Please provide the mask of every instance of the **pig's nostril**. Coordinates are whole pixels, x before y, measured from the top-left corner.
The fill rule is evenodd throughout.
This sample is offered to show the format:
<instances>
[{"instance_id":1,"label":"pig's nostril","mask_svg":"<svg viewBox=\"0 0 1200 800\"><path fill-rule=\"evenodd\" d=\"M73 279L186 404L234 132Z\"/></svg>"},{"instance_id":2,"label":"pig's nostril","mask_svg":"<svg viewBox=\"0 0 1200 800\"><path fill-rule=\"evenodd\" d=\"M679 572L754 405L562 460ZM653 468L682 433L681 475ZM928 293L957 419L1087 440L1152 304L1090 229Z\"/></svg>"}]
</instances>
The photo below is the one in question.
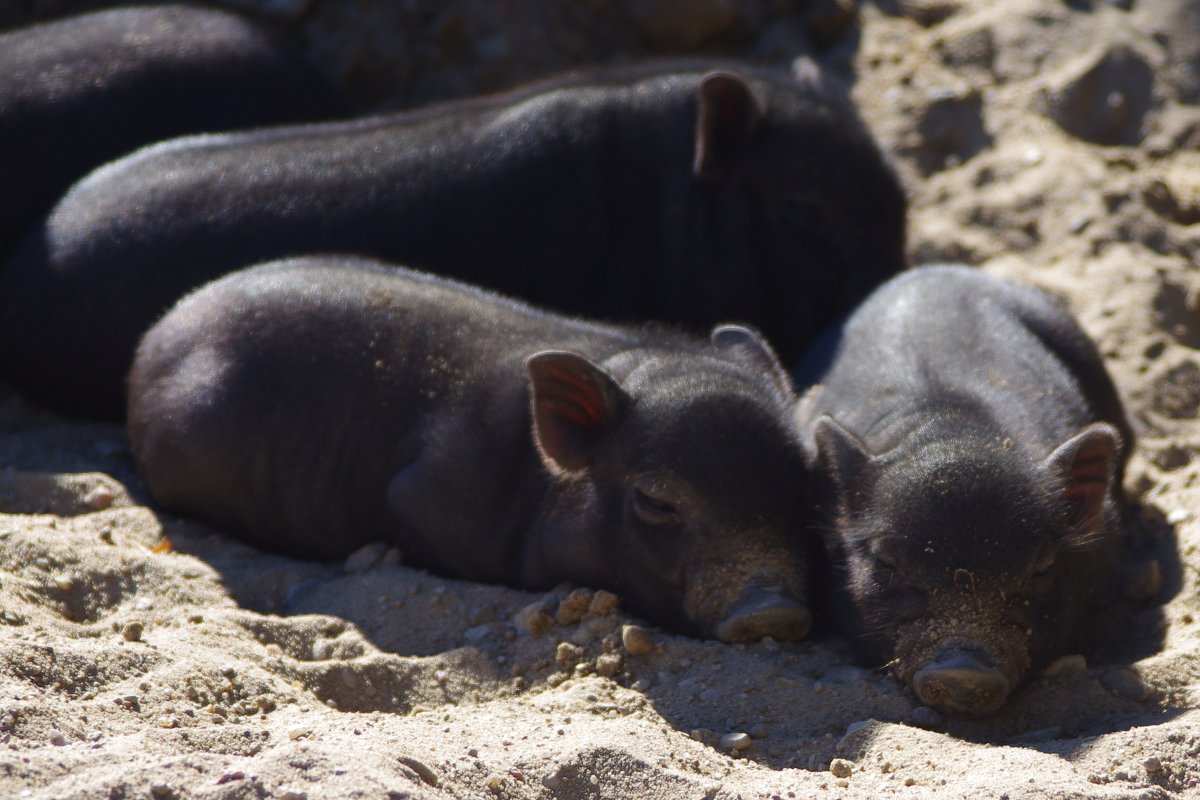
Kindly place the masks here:
<instances>
[{"instance_id":1,"label":"pig's nostril","mask_svg":"<svg viewBox=\"0 0 1200 800\"><path fill-rule=\"evenodd\" d=\"M963 715L981 715L997 711L1006 700L1009 692L1009 681L996 669L972 654L955 653L921 669L914 674L912 682L914 690L923 703L949 713Z\"/></svg>"},{"instance_id":2,"label":"pig's nostril","mask_svg":"<svg viewBox=\"0 0 1200 800\"><path fill-rule=\"evenodd\" d=\"M728 643L754 641L769 637L783 641L796 641L805 638L812 628L812 617L807 607L784 590L752 587L744 592L736 605L716 629L717 638Z\"/></svg>"}]
</instances>

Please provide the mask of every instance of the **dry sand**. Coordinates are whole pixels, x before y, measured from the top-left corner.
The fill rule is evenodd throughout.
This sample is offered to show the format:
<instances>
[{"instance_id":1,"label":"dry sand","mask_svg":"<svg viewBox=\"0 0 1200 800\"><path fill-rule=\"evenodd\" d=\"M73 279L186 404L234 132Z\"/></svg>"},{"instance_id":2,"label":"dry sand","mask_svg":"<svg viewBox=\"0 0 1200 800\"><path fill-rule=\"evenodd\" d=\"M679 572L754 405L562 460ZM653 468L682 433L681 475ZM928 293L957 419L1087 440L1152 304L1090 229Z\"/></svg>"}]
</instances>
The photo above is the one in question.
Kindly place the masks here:
<instances>
[{"instance_id":1,"label":"dry sand","mask_svg":"<svg viewBox=\"0 0 1200 800\"><path fill-rule=\"evenodd\" d=\"M912 198L912 261L960 260L1061 294L1102 347L1141 436L1126 483L1134 499L1123 584L1135 595L1159 590L1150 604L1113 603L1095 651L1062 659L987 721L954 722L926 710L886 675L855 665L839 641L731 646L645 629L651 644L620 633L630 620L587 593L538 595L445 579L406 567L381 548L360 553L349 566L308 564L255 552L217 533L147 508L121 428L78 424L44 414L0 389L0 798L853 798L1149 798L1200 795L1200 604L1197 597L1200 532L1200 111L1200 43L1199 13L1185 0L1098 2L912 0L863 7L861 29L822 57L836 69L855 71L854 95L886 148L896 156Z\"/></svg>"}]
</instances>

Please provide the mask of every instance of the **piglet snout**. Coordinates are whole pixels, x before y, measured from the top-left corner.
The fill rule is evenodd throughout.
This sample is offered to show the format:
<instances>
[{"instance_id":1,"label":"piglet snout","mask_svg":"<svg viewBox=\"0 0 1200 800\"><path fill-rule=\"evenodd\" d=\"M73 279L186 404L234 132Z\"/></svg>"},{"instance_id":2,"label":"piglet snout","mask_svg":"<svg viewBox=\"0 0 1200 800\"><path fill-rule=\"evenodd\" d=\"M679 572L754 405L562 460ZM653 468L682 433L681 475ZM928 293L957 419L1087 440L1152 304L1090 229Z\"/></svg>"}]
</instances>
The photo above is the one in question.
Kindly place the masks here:
<instances>
[{"instance_id":1,"label":"piglet snout","mask_svg":"<svg viewBox=\"0 0 1200 800\"><path fill-rule=\"evenodd\" d=\"M939 659L917 671L913 676L912 685L920 700L927 705L947 713L963 716L977 716L991 713L999 709L1007 698L1010 688L1009 680L982 655L969 651L954 650L941 655Z\"/></svg>"},{"instance_id":2,"label":"piglet snout","mask_svg":"<svg viewBox=\"0 0 1200 800\"><path fill-rule=\"evenodd\" d=\"M716 634L718 639L729 643L755 641L768 637L783 641L794 641L806 638L812 627L812 617L807 607L786 589L779 586L756 586L745 589L726 617L717 625Z\"/></svg>"}]
</instances>

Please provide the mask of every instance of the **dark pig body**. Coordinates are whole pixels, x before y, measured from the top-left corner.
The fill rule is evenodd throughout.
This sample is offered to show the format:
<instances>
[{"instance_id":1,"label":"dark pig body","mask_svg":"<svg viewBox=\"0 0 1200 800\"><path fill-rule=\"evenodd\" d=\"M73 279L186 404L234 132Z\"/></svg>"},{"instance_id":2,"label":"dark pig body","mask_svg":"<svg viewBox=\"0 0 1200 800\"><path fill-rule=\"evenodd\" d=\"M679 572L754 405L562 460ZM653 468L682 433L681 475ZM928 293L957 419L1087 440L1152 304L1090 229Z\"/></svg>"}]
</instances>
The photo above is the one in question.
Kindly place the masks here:
<instances>
[{"instance_id":1,"label":"dark pig body","mask_svg":"<svg viewBox=\"0 0 1200 800\"><path fill-rule=\"evenodd\" d=\"M1106 576L1115 540L1120 479L1132 438L1119 398L1093 344L1061 305L1036 289L1018 286L968 268L940 267L913 270L883 286L848 319L825 373L806 376L819 384L801 402L798 416L818 473L827 480L828 550L837 569L837 623L871 661L889 664L926 704L952 714L975 715L995 711L1028 673L1080 644L1093 594Z\"/></svg>"},{"instance_id":2,"label":"dark pig body","mask_svg":"<svg viewBox=\"0 0 1200 800\"><path fill-rule=\"evenodd\" d=\"M0 33L0 254L7 252L21 233L34 224L74 182L98 165L150 143L184 134L333 117L337 105L297 53L257 24L222 11L181 6L149 6L102 11Z\"/></svg>"},{"instance_id":3,"label":"dark pig body","mask_svg":"<svg viewBox=\"0 0 1200 800\"><path fill-rule=\"evenodd\" d=\"M754 70L715 72L693 65L660 66L578 75L504 95L356 121L182 139L144 150L97 171L77 184L0 272L0 340L22 343L0 354L0 374L34 398L60 410L92 416L120 416L122 383L138 336L183 293L231 270L262 260L317 252L357 253L405 264L492 288L559 310L607 319L655 320L705 327L731 318L756 323L787 360L799 355L812 337L903 264L905 201L895 177L845 99L812 75L801 80Z\"/></svg>"},{"instance_id":4,"label":"dark pig body","mask_svg":"<svg viewBox=\"0 0 1200 800\"><path fill-rule=\"evenodd\" d=\"M261 266L225 277L186 297L149 331L139 348L130 381L128 421L133 450L154 498L167 507L205 519L266 548L311 558L338 558L373 539L396 543L409 561L451 575L538 589L568 581L616 590L633 610L672 627L730 640L804 637L812 622L805 605L805 457L790 414L795 401L786 375L764 341L744 328L719 327L708 344L659 330L634 330L570 320L437 277L349 258L308 258Z\"/></svg>"}]
</instances>

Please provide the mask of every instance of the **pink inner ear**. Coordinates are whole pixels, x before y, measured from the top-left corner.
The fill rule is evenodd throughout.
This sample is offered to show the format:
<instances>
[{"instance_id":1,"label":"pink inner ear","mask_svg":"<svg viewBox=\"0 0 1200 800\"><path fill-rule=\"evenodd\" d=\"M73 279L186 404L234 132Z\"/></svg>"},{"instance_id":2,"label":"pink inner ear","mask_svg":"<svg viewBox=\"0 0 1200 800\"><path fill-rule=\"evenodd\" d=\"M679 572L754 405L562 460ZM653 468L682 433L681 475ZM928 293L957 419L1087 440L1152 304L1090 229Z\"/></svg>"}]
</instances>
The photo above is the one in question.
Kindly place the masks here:
<instances>
[{"instance_id":1,"label":"pink inner ear","mask_svg":"<svg viewBox=\"0 0 1200 800\"><path fill-rule=\"evenodd\" d=\"M1096 442L1082 448L1076 455L1064 489L1064 496L1071 501L1082 501L1106 489L1110 478L1111 451L1105 442Z\"/></svg>"},{"instance_id":2,"label":"pink inner ear","mask_svg":"<svg viewBox=\"0 0 1200 800\"><path fill-rule=\"evenodd\" d=\"M545 377L551 379L540 388L541 401L545 409L556 416L564 419L574 426L590 433L597 431L603 424L606 418L604 398L594 383L571 371L552 366L545 369Z\"/></svg>"}]
</instances>

